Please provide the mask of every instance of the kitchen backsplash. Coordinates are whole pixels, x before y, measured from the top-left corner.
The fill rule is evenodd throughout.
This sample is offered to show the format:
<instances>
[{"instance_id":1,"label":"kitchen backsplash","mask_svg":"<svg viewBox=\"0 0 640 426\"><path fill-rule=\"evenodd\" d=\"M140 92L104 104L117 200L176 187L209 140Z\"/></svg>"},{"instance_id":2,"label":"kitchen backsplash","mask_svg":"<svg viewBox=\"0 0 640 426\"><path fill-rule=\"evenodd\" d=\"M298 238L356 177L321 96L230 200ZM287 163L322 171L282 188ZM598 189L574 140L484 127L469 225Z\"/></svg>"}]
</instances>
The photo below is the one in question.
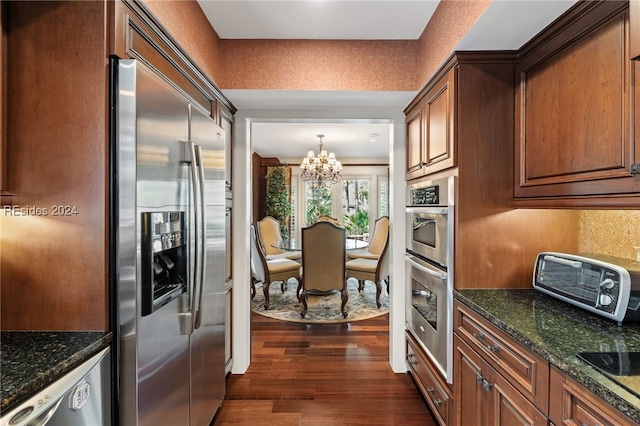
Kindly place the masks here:
<instances>
[{"instance_id":1,"label":"kitchen backsplash","mask_svg":"<svg viewBox=\"0 0 640 426\"><path fill-rule=\"evenodd\" d=\"M585 253L595 253L636 260L640 252L640 210L586 210L579 213L579 251Z\"/></svg>"}]
</instances>

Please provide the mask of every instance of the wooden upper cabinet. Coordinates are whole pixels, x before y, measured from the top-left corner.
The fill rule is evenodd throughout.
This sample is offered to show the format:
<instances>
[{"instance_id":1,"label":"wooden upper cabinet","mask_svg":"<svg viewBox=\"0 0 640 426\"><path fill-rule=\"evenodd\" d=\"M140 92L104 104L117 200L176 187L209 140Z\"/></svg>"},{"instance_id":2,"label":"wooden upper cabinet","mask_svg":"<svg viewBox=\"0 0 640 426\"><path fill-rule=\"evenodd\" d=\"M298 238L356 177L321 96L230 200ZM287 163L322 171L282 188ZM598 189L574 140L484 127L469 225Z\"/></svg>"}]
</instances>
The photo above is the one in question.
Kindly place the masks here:
<instances>
[{"instance_id":1,"label":"wooden upper cabinet","mask_svg":"<svg viewBox=\"0 0 640 426\"><path fill-rule=\"evenodd\" d=\"M612 206L611 197L618 206L637 206L640 189L640 175L636 174L640 156L640 143L634 132L638 122L638 103L640 88L634 82L634 78L640 78L640 66L629 59L629 13L628 2L583 2L524 49L525 55L516 68L516 106L515 199L546 198L540 205L591 206Z\"/></svg>"},{"instance_id":2,"label":"wooden upper cabinet","mask_svg":"<svg viewBox=\"0 0 640 426\"><path fill-rule=\"evenodd\" d=\"M453 67L431 85L423 96L419 97L416 104L412 105L406 114L407 136L407 148L406 179L411 180L456 166L455 137L454 130L455 120L455 87L456 67Z\"/></svg>"},{"instance_id":3,"label":"wooden upper cabinet","mask_svg":"<svg viewBox=\"0 0 640 426\"><path fill-rule=\"evenodd\" d=\"M424 112L423 101L412 109L406 116L407 139L406 162L406 179L409 180L423 175L423 161L424 141L423 137L424 133Z\"/></svg>"}]
</instances>

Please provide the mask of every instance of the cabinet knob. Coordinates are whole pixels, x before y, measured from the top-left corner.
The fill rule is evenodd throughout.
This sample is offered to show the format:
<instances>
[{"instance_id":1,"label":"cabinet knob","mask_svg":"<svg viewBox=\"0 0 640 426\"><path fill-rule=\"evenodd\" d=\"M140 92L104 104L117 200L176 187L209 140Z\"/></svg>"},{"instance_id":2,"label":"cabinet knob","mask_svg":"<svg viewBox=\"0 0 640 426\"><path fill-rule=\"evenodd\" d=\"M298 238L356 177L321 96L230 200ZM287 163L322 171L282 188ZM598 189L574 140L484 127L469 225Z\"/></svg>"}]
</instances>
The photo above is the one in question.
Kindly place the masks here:
<instances>
[{"instance_id":1,"label":"cabinet knob","mask_svg":"<svg viewBox=\"0 0 640 426\"><path fill-rule=\"evenodd\" d=\"M407 361L412 365L417 365L417 362L414 355L412 354L408 354L407 357Z\"/></svg>"}]
</instances>

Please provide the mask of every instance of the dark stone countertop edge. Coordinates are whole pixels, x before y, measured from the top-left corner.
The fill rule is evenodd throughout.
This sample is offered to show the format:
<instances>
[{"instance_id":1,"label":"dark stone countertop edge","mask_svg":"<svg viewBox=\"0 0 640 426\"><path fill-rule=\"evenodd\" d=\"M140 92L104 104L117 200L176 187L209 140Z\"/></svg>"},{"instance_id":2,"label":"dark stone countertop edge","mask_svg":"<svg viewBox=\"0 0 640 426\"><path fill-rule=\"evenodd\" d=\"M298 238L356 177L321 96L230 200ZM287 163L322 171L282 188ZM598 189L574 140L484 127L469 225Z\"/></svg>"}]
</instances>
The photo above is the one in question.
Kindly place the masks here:
<instances>
[{"instance_id":1,"label":"dark stone countertop edge","mask_svg":"<svg viewBox=\"0 0 640 426\"><path fill-rule=\"evenodd\" d=\"M581 368L570 365L565 359L546 346L533 341L503 320L493 315L484 308L463 295L458 291L454 290L454 298L461 302L502 331L540 356L568 376L584 386L592 392L635 421L640 423L640 407L629 401L633 396L627 391L610 380L603 374L586 364ZM481 291L481 289L475 289L472 291ZM535 290L522 290L526 292ZM493 292L497 289L489 289ZM549 297L544 295L539 297Z\"/></svg>"},{"instance_id":2,"label":"dark stone countertop edge","mask_svg":"<svg viewBox=\"0 0 640 426\"><path fill-rule=\"evenodd\" d=\"M110 346L112 341L112 332L99 333L93 332L64 332L60 335L71 335L96 336L95 340L76 351L70 356L63 360L51 365L43 372L39 373L33 377L25 378L13 389L7 392L3 384L2 389L2 395L0 403L0 411L4 412L13 408L39 390L45 387L93 356L105 348ZM15 375L17 371L6 371L8 366L4 365L1 372L3 382L8 375ZM17 332L25 335L43 333L49 332ZM3 347L2 350L19 350L19 348L11 348ZM13 332L1 332L4 334Z\"/></svg>"}]
</instances>

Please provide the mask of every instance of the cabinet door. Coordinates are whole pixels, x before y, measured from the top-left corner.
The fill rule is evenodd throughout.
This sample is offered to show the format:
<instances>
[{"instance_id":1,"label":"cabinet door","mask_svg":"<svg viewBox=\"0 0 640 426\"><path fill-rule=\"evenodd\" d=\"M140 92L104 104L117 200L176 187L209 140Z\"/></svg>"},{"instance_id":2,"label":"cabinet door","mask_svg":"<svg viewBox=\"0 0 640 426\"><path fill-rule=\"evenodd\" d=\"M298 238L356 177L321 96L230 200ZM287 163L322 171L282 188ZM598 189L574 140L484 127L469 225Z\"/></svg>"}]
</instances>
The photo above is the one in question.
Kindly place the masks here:
<instances>
[{"instance_id":1,"label":"cabinet door","mask_svg":"<svg viewBox=\"0 0 640 426\"><path fill-rule=\"evenodd\" d=\"M422 176L423 172L423 166L425 146L424 133L424 104L421 102L406 115L406 143L407 147L406 152L406 180L410 180Z\"/></svg>"},{"instance_id":2,"label":"cabinet door","mask_svg":"<svg viewBox=\"0 0 640 426\"><path fill-rule=\"evenodd\" d=\"M487 374L488 366L481 357L466 344L454 333L454 400L456 417L455 424L459 426L467 426L488 425L487 410L490 404L489 393L483 389L483 381Z\"/></svg>"},{"instance_id":3,"label":"cabinet door","mask_svg":"<svg viewBox=\"0 0 640 426\"><path fill-rule=\"evenodd\" d=\"M620 412L554 367L551 371L550 402L549 419L557 425L614 426L629 426L638 424Z\"/></svg>"},{"instance_id":4,"label":"cabinet door","mask_svg":"<svg viewBox=\"0 0 640 426\"><path fill-rule=\"evenodd\" d=\"M630 24L629 28L630 30L630 58L636 60L640 60L640 2L636 0L632 0L629 2Z\"/></svg>"},{"instance_id":5,"label":"cabinet door","mask_svg":"<svg viewBox=\"0 0 640 426\"><path fill-rule=\"evenodd\" d=\"M491 388L493 402L492 405L490 423L492 425L527 426L540 425L548 425L548 420L532 403L525 398L502 376L493 369L487 387Z\"/></svg>"},{"instance_id":6,"label":"cabinet door","mask_svg":"<svg viewBox=\"0 0 640 426\"><path fill-rule=\"evenodd\" d=\"M548 421L545 415L539 410L476 352L454 333L454 400L456 407L457 418L455 424L463 426L470 425L507 425L511 426L522 425L548 425Z\"/></svg>"},{"instance_id":7,"label":"cabinet door","mask_svg":"<svg viewBox=\"0 0 640 426\"><path fill-rule=\"evenodd\" d=\"M639 156L633 133L634 108L632 91L640 92L633 84L634 70L638 71L637 63L630 61L628 44L629 20L628 10L618 2L603 2L599 5L584 3L581 7L593 8L586 13L517 65L516 122L515 197L564 197L633 193L640 191L640 179L632 175L633 164L638 162Z\"/></svg>"},{"instance_id":8,"label":"cabinet door","mask_svg":"<svg viewBox=\"0 0 640 426\"><path fill-rule=\"evenodd\" d=\"M454 132L455 118L455 92L454 81L457 68L453 67L427 94L425 101L425 119L426 147L424 163L425 167L424 174L429 174L455 166Z\"/></svg>"}]
</instances>

